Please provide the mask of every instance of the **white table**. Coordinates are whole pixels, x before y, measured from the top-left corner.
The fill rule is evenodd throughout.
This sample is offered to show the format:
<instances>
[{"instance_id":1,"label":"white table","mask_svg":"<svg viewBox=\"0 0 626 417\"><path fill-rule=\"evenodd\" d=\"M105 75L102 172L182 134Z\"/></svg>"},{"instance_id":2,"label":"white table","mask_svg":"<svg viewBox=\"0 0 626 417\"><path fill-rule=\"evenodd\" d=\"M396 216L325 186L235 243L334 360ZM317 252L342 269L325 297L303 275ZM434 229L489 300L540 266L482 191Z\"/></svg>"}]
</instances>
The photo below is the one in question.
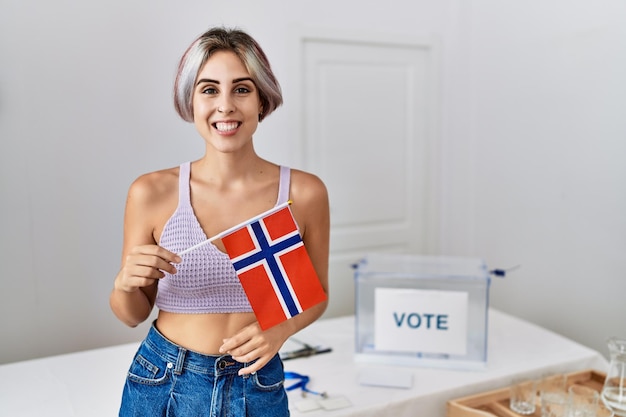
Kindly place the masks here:
<instances>
[{"instance_id":1,"label":"white table","mask_svg":"<svg viewBox=\"0 0 626 417\"><path fill-rule=\"evenodd\" d=\"M354 317L321 320L301 332L298 337L305 340L317 340L332 347L332 352L306 358L285 361L285 370L311 376L309 388L315 391L326 391L331 397L344 396L354 405L333 411L319 410L302 413L295 410L296 402L301 401L300 392L289 391L293 417L385 416L442 417L446 414L446 400L506 386L514 375L538 376L547 372L568 372L590 368L606 371L609 365L601 354L552 332L498 311L491 309L489 313L488 362L485 371L458 371L430 368L404 368L356 363L354 359ZM0 416L24 417L116 416L126 372L138 343L117 346L8 364L0 366ZM408 389L362 386L358 382L360 372L380 367L388 373L411 372L414 384Z\"/></svg>"}]
</instances>

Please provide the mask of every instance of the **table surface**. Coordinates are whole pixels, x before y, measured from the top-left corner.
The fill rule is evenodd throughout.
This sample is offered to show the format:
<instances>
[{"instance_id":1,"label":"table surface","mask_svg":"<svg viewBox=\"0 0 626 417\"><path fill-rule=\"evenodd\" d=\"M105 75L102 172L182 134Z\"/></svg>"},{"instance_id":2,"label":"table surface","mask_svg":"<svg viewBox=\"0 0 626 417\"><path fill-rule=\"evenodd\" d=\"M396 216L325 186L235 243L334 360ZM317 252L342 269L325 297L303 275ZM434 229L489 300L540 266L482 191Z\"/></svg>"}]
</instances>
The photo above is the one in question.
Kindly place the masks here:
<instances>
[{"instance_id":1,"label":"table surface","mask_svg":"<svg viewBox=\"0 0 626 417\"><path fill-rule=\"evenodd\" d=\"M353 405L332 411L320 409L306 412L297 411L299 402L318 398L310 395L303 399L299 390L289 391L291 415L295 417L318 417L413 416L442 417L446 416L446 402L452 399L506 386L514 376L538 377L547 373L564 373L585 369L608 370L608 363L600 353L540 327L490 308L489 312L488 359L485 370L468 371L434 368L389 366L354 362L354 316L320 320L297 334L298 339L330 346L332 352L304 358L285 361L285 370L307 375L312 379L308 386L312 391L326 392L331 399L345 398ZM139 343L130 343L122 345L8 364L0 365L0 415L23 417L116 416L127 369ZM410 377L412 384L407 388L395 388L360 385L359 380L361 374L381 371L392 377Z\"/></svg>"}]
</instances>

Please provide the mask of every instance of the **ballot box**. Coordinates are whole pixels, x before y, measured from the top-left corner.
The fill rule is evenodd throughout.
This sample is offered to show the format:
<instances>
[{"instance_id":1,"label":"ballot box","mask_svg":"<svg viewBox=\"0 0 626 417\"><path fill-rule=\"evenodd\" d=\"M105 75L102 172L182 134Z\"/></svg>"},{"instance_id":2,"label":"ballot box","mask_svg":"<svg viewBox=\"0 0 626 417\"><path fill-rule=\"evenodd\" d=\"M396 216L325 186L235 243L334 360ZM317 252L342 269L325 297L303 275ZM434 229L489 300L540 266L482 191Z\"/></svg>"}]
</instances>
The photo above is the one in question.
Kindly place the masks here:
<instances>
[{"instance_id":1,"label":"ballot box","mask_svg":"<svg viewBox=\"0 0 626 417\"><path fill-rule=\"evenodd\" d=\"M408 366L440 367L471 370L485 368L487 359L487 341L490 273L482 259L468 258L381 253L366 254L354 267L355 293L355 361Z\"/></svg>"}]
</instances>

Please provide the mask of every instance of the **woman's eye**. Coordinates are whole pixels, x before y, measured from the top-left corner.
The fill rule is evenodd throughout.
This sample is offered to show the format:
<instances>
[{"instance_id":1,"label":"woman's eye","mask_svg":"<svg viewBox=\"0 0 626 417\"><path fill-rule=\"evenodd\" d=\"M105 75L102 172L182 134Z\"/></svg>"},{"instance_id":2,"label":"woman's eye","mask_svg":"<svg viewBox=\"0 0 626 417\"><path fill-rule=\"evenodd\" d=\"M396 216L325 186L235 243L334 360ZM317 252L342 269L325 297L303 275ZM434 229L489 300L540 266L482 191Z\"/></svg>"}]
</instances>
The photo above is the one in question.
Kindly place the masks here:
<instances>
[{"instance_id":1,"label":"woman's eye","mask_svg":"<svg viewBox=\"0 0 626 417\"><path fill-rule=\"evenodd\" d=\"M216 94L218 90L213 87L207 87L202 90L203 95L204 94Z\"/></svg>"},{"instance_id":2,"label":"woman's eye","mask_svg":"<svg viewBox=\"0 0 626 417\"><path fill-rule=\"evenodd\" d=\"M235 93L240 94L245 94L251 92L249 91L251 90L246 87L239 87L235 89Z\"/></svg>"}]
</instances>

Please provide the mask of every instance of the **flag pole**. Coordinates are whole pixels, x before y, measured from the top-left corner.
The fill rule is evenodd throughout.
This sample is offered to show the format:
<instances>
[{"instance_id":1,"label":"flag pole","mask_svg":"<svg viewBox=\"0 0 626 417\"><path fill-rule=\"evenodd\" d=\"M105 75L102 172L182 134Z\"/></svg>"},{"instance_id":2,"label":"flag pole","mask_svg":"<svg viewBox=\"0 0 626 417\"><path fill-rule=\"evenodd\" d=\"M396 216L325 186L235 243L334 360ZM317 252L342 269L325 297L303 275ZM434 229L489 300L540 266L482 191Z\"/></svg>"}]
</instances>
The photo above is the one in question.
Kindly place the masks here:
<instances>
[{"instance_id":1,"label":"flag pole","mask_svg":"<svg viewBox=\"0 0 626 417\"><path fill-rule=\"evenodd\" d=\"M278 205L258 215L253 217L230 228L216 235L190 247L177 254L180 256L182 256L200 247L212 242L225 236L246 225L258 220L293 203L290 199L286 202Z\"/></svg>"}]
</instances>

